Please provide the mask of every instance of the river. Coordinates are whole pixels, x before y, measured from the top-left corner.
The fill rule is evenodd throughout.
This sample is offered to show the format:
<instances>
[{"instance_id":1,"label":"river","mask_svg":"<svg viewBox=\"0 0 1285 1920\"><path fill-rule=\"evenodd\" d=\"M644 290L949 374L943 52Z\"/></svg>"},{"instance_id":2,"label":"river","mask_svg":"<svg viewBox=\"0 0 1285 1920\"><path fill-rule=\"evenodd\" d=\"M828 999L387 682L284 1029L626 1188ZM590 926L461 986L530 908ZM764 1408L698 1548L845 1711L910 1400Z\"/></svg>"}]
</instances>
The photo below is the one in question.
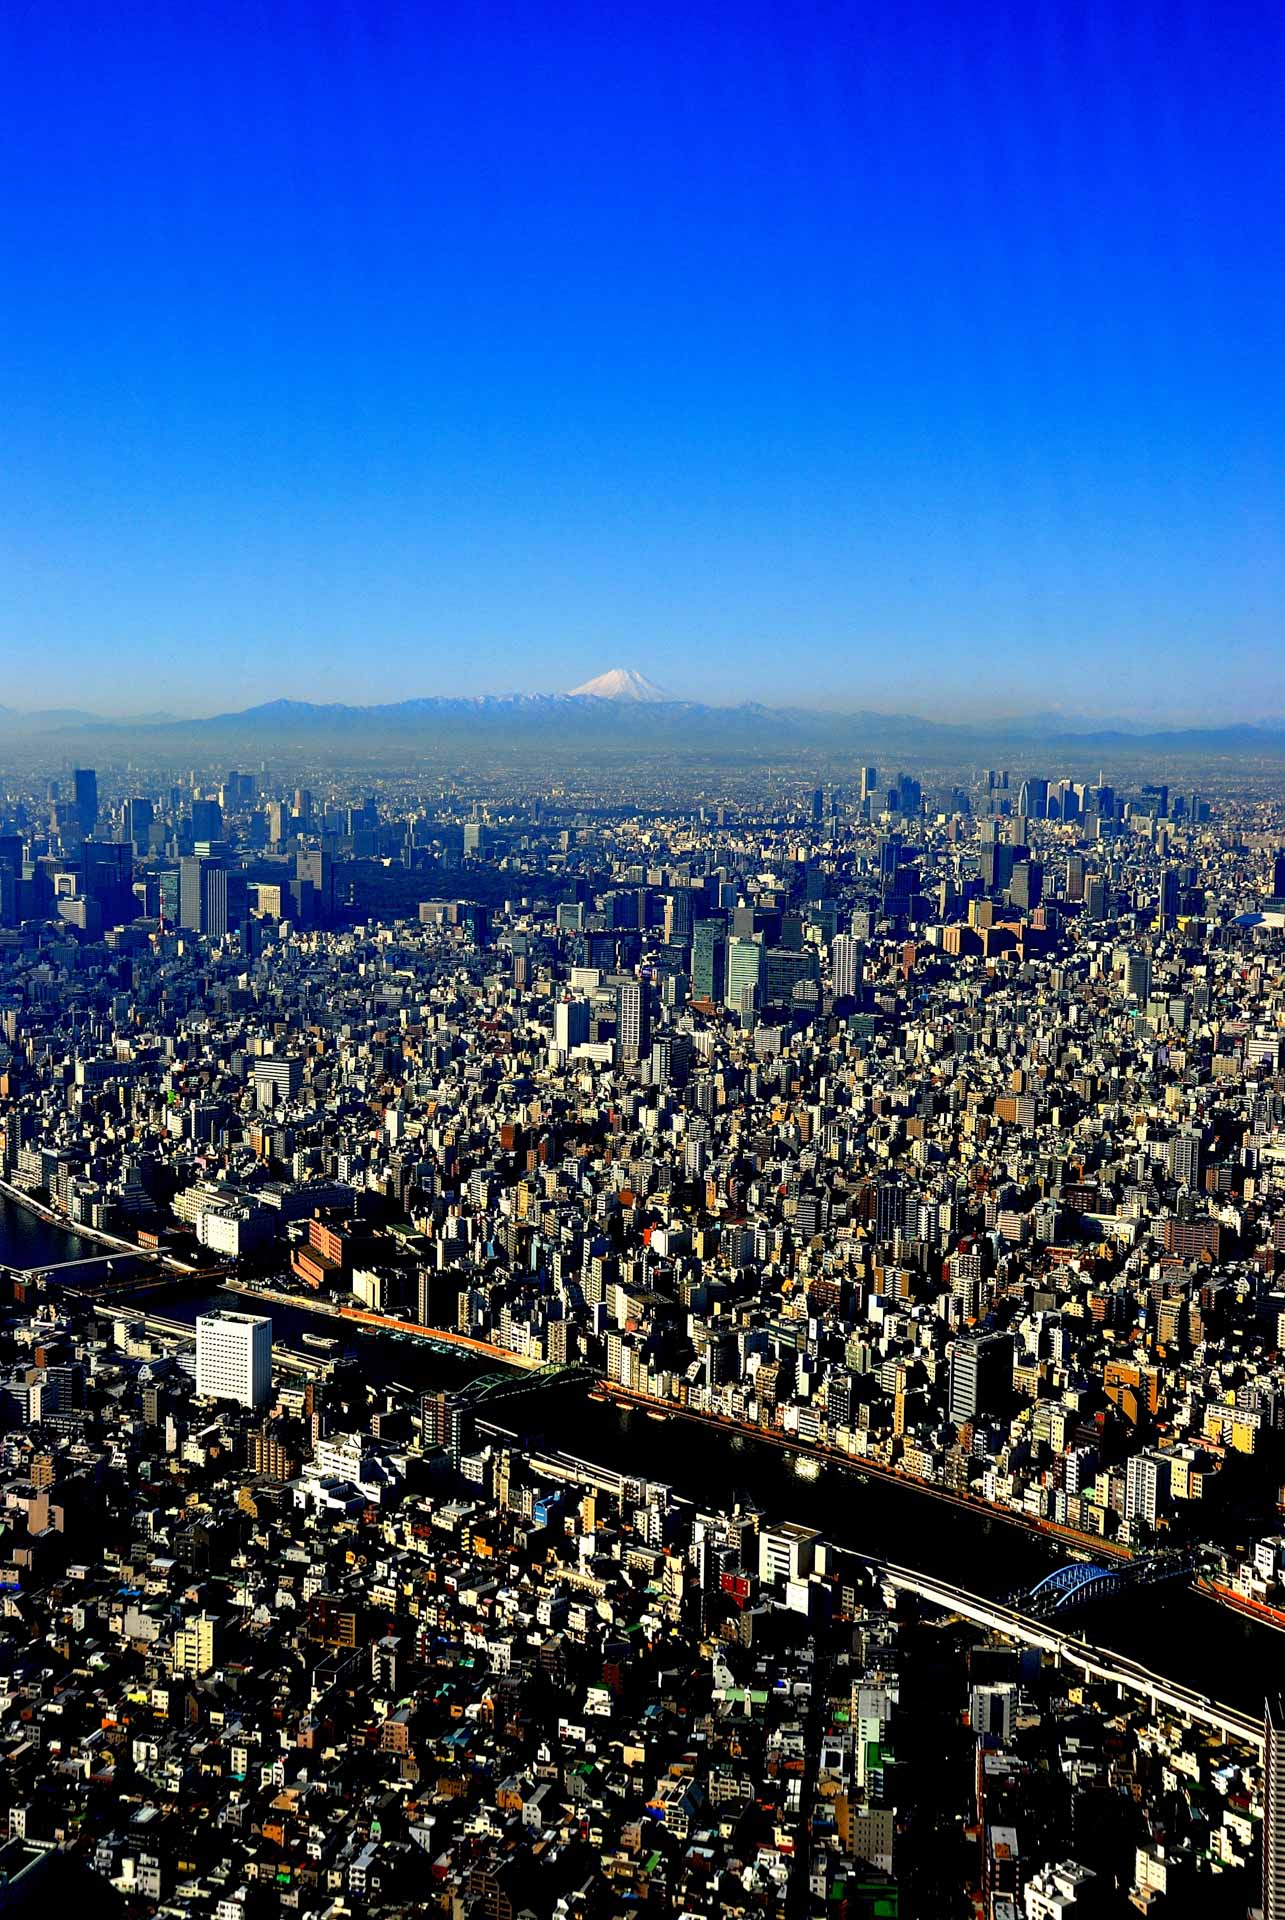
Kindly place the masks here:
<instances>
[{"instance_id":1,"label":"river","mask_svg":"<svg viewBox=\"0 0 1285 1920\"><path fill-rule=\"evenodd\" d=\"M0 1193L0 1266L26 1269L104 1254L111 1250L66 1228L49 1224L5 1194Z\"/></svg>"},{"instance_id":2,"label":"river","mask_svg":"<svg viewBox=\"0 0 1285 1920\"><path fill-rule=\"evenodd\" d=\"M1061 1548L1003 1519L953 1506L905 1482L892 1483L828 1465L814 1481L799 1476L792 1456L757 1439L709 1430L672 1415L590 1400L584 1388L570 1387L504 1399L496 1409L496 1422L603 1465L644 1475L704 1504L726 1506L740 1498L774 1517L787 1517L816 1526L837 1543L868 1552L998 1599L1030 1584L1062 1557ZM1285 1635L1252 1623L1177 1583L1108 1599L1067 1617L1069 1628L1242 1711L1259 1713L1265 1689L1285 1687ZM298 1349L305 1330L334 1333L360 1353L363 1373L375 1383L398 1381L416 1389L456 1385L497 1368L483 1357L451 1354L375 1333L363 1333L296 1308L257 1303L242 1294L185 1290L180 1284L136 1296L136 1303L190 1322L201 1312L219 1308L270 1313L277 1343ZM90 1250L73 1235L46 1226L0 1198L0 1264L29 1266Z\"/></svg>"}]
</instances>

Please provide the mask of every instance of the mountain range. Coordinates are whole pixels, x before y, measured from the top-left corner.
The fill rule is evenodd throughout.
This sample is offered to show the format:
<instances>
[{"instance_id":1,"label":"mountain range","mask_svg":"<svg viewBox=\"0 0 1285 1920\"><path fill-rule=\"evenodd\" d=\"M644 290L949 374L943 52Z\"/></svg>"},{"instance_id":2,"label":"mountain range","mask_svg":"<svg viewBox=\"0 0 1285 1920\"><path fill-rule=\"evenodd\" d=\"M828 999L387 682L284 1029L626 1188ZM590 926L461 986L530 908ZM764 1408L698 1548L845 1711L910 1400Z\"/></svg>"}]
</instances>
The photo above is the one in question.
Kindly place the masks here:
<instances>
[{"instance_id":1,"label":"mountain range","mask_svg":"<svg viewBox=\"0 0 1285 1920\"><path fill-rule=\"evenodd\" d=\"M614 668L566 693L420 697L372 706L281 699L201 718L182 719L156 712L109 720L79 709L53 708L27 713L0 707L0 741L60 740L69 752L114 746L271 750L274 744L298 750L333 745L369 753L429 747L435 740L458 751L470 742L609 750L752 751L767 756L804 748L849 755L896 752L968 759L1018 748L1059 748L1065 751L1233 755L1239 758L1285 758L1285 720L1193 728L1148 728L1144 723L1042 713L984 721L946 722L869 710L840 712L756 704L717 706L673 698L636 668Z\"/></svg>"}]
</instances>

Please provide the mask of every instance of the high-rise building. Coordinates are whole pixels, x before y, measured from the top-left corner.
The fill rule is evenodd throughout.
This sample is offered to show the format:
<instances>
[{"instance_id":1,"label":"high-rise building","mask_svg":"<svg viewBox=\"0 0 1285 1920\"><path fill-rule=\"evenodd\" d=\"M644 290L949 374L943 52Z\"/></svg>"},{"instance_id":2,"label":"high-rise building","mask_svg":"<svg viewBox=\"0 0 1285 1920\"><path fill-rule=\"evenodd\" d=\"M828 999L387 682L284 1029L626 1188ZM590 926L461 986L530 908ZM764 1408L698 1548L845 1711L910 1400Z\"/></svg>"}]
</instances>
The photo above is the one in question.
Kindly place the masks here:
<instances>
[{"instance_id":1,"label":"high-rise building","mask_svg":"<svg viewBox=\"0 0 1285 1920\"><path fill-rule=\"evenodd\" d=\"M95 831L99 808L96 770L90 769L76 769L73 774L73 801L79 815L82 838L90 838Z\"/></svg>"},{"instance_id":2,"label":"high-rise building","mask_svg":"<svg viewBox=\"0 0 1285 1920\"><path fill-rule=\"evenodd\" d=\"M1177 919L1180 894L1179 877L1175 869L1167 866L1161 873L1155 926L1157 931L1163 932L1173 928Z\"/></svg>"},{"instance_id":3,"label":"high-rise building","mask_svg":"<svg viewBox=\"0 0 1285 1920\"><path fill-rule=\"evenodd\" d=\"M1285 849L1276 853L1273 860L1272 879L1272 897L1279 900L1285 898Z\"/></svg>"},{"instance_id":4,"label":"high-rise building","mask_svg":"<svg viewBox=\"0 0 1285 1920\"><path fill-rule=\"evenodd\" d=\"M1160 1505L1168 1494L1171 1464L1170 1457L1156 1450L1130 1456L1127 1462L1124 1507L1125 1521L1145 1521L1150 1528L1155 1526Z\"/></svg>"},{"instance_id":5,"label":"high-rise building","mask_svg":"<svg viewBox=\"0 0 1285 1920\"><path fill-rule=\"evenodd\" d=\"M1151 995L1152 965L1149 955L1131 953L1126 956L1124 964L1124 997L1144 1007Z\"/></svg>"},{"instance_id":6,"label":"high-rise building","mask_svg":"<svg viewBox=\"0 0 1285 1920\"><path fill-rule=\"evenodd\" d=\"M720 1003L724 1000L726 980L726 922L720 918L706 918L695 922L693 931L692 966L692 999Z\"/></svg>"},{"instance_id":7,"label":"high-rise building","mask_svg":"<svg viewBox=\"0 0 1285 1920\"><path fill-rule=\"evenodd\" d=\"M950 1361L949 1406L950 1419L957 1424L975 1419L978 1414L996 1409L1011 1390L1013 1374L1013 1340L1007 1332L960 1337L954 1344Z\"/></svg>"},{"instance_id":8,"label":"high-rise building","mask_svg":"<svg viewBox=\"0 0 1285 1920\"><path fill-rule=\"evenodd\" d=\"M271 1392L272 1323L269 1317L230 1312L199 1315L196 1321L196 1386L199 1395L233 1400L249 1408L263 1405Z\"/></svg>"},{"instance_id":9,"label":"high-rise building","mask_svg":"<svg viewBox=\"0 0 1285 1920\"><path fill-rule=\"evenodd\" d=\"M1040 862L1028 859L1015 862L1009 884L1009 899L1016 910L1024 913L1033 911L1042 902L1043 868Z\"/></svg>"},{"instance_id":10,"label":"high-rise building","mask_svg":"<svg viewBox=\"0 0 1285 1920\"><path fill-rule=\"evenodd\" d=\"M764 969L764 949L761 941L754 937L732 936L727 947L727 974L725 1004L735 1012L752 1012L758 1005Z\"/></svg>"},{"instance_id":11,"label":"high-rise building","mask_svg":"<svg viewBox=\"0 0 1285 1920\"><path fill-rule=\"evenodd\" d=\"M296 877L298 881L311 884L314 891L316 915L323 926L329 924L335 910L335 864L331 855L324 850L310 849L296 854Z\"/></svg>"},{"instance_id":12,"label":"high-rise building","mask_svg":"<svg viewBox=\"0 0 1285 1920\"><path fill-rule=\"evenodd\" d=\"M859 994L863 956L863 943L851 936L839 934L831 944L832 991L836 999L854 998Z\"/></svg>"},{"instance_id":13,"label":"high-rise building","mask_svg":"<svg viewBox=\"0 0 1285 1920\"><path fill-rule=\"evenodd\" d=\"M222 938L228 932L228 875L221 859L208 856L187 856L180 862L179 901L179 924L182 928L214 938Z\"/></svg>"},{"instance_id":14,"label":"high-rise building","mask_svg":"<svg viewBox=\"0 0 1285 1920\"><path fill-rule=\"evenodd\" d=\"M155 816L152 801L142 797L131 797L126 804L126 836L135 853L146 853L148 849L150 832Z\"/></svg>"},{"instance_id":15,"label":"high-rise building","mask_svg":"<svg viewBox=\"0 0 1285 1920\"><path fill-rule=\"evenodd\" d=\"M1264 1716L1264 1812L1262 1831L1262 1857L1263 1879L1262 1907L1264 1920L1285 1920L1285 1694L1273 1693L1266 1697Z\"/></svg>"},{"instance_id":16,"label":"high-rise building","mask_svg":"<svg viewBox=\"0 0 1285 1920\"><path fill-rule=\"evenodd\" d=\"M686 946L691 943L693 923L691 888L683 887L674 890L667 898L665 910L665 937L668 944Z\"/></svg>"},{"instance_id":17,"label":"high-rise building","mask_svg":"<svg viewBox=\"0 0 1285 1920\"><path fill-rule=\"evenodd\" d=\"M1019 792L1018 813L1027 818L1043 819L1047 817L1048 809L1049 784L1047 779L1032 776L1024 780Z\"/></svg>"},{"instance_id":18,"label":"high-rise building","mask_svg":"<svg viewBox=\"0 0 1285 1920\"><path fill-rule=\"evenodd\" d=\"M878 782L878 772L877 767L870 765L861 767L860 778L860 798L863 803L872 798L877 790Z\"/></svg>"},{"instance_id":19,"label":"high-rise building","mask_svg":"<svg viewBox=\"0 0 1285 1920\"><path fill-rule=\"evenodd\" d=\"M646 1057L651 1052L649 987L645 981L631 980L622 983L617 991L617 1054L622 1061L636 1062Z\"/></svg>"},{"instance_id":20,"label":"high-rise building","mask_svg":"<svg viewBox=\"0 0 1285 1920\"><path fill-rule=\"evenodd\" d=\"M223 823L222 808L217 800L207 799L194 799L191 808L191 829L194 843L210 843L219 841L223 834Z\"/></svg>"},{"instance_id":21,"label":"high-rise building","mask_svg":"<svg viewBox=\"0 0 1285 1920\"><path fill-rule=\"evenodd\" d=\"M583 1000L564 1000L556 1004L554 1015L554 1034L555 1044L561 1053L568 1054L576 1047L588 1043L590 1028L590 1011L588 1003Z\"/></svg>"}]
</instances>

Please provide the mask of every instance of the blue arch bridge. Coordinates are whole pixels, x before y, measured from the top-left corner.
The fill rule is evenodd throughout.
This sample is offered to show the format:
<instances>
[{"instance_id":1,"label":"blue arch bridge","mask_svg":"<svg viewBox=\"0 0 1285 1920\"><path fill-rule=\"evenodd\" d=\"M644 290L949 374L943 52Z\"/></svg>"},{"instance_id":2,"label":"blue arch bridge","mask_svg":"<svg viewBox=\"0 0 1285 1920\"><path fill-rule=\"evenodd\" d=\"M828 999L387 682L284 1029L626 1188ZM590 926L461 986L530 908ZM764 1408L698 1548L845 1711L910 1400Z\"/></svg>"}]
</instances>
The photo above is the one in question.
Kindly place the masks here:
<instances>
[{"instance_id":1,"label":"blue arch bridge","mask_svg":"<svg viewBox=\"0 0 1285 1920\"><path fill-rule=\"evenodd\" d=\"M1151 1585L1189 1575L1192 1563L1186 1554L1178 1552L1138 1556L1130 1560L1106 1565L1078 1561L1057 1567L1031 1587L1012 1596L1013 1608L1038 1618L1052 1618L1088 1602L1118 1594L1136 1586Z\"/></svg>"}]
</instances>

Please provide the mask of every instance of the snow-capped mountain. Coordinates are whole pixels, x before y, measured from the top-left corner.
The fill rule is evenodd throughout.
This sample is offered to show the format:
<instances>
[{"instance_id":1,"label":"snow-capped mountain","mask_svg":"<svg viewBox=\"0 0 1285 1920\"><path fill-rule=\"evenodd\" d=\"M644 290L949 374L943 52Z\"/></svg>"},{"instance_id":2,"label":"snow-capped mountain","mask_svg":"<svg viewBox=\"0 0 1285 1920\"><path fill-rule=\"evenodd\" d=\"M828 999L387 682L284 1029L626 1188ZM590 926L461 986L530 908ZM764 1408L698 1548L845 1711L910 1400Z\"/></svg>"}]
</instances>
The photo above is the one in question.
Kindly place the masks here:
<instances>
[{"instance_id":1,"label":"snow-capped mountain","mask_svg":"<svg viewBox=\"0 0 1285 1920\"><path fill-rule=\"evenodd\" d=\"M614 668L570 690L570 697L589 697L606 700L649 704L669 702L671 696L636 669Z\"/></svg>"}]
</instances>

